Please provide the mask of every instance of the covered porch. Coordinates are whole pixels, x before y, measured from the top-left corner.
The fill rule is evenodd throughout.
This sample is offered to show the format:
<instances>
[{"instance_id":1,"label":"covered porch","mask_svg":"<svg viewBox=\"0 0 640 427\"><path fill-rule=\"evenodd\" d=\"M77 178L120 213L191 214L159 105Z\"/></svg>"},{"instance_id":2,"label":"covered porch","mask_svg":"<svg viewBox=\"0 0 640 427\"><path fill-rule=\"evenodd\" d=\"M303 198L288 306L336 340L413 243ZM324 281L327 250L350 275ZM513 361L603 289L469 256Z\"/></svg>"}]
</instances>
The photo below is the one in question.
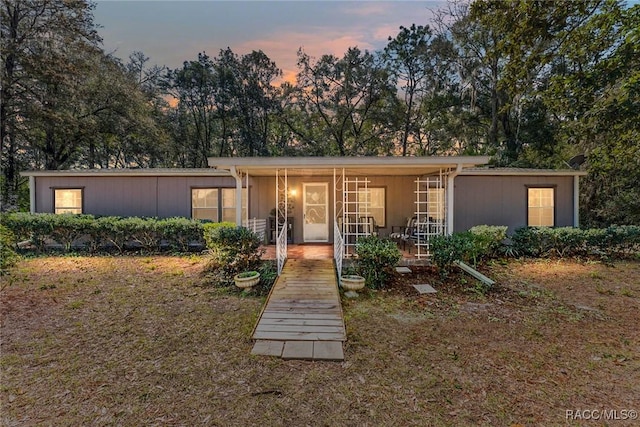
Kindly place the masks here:
<instances>
[{"instance_id":1,"label":"covered porch","mask_svg":"<svg viewBox=\"0 0 640 427\"><path fill-rule=\"evenodd\" d=\"M334 259L334 246L331 244L289 244L287 247L287 259ZM419 265L425 265L429 263L429 259L424 257L418 258L416 252L400 246L399 248L402 254L402 258L399 263L400 266ZM266 245L263 259L272 260L277 260L276 245Z\"/></svg>"},{"instance_id":2,"label":"covered porch","mask_svg":"<svg viewBox=\"0 0 640 427\"><path fill-rule=\"evenodd\" d=\"M429 239L436 235L447 234L453 231L454 178L465 168L486 164L490 158L483 156L449 156L445 157L314 157L270 158L209 158L209 165L219 170L230 172L236 183L236 224L247 223L250 217L268 221L267 242L273 244L272 255L278 262L279 274L288 257L319 256L319 247L325 256L332 252L337 271L341 270L343 259L354 255L355 241L360 237L375 234L396 239L404 250L405 260L423 260L429 257ZM290 250L289 245L302 245Z\"/></svg>"}]
</instances>

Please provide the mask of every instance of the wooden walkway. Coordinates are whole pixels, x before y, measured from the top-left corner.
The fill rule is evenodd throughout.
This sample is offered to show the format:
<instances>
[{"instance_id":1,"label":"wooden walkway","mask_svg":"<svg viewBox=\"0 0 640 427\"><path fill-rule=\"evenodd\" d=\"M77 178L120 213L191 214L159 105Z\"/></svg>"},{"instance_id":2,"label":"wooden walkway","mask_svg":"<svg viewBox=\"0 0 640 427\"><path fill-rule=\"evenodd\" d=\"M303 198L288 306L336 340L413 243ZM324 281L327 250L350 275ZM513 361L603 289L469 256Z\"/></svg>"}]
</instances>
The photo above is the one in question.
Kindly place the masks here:
<instances>
[{"instance_id":1,"label":"wooden walkway","mask_svg":"<svg viewBox=\"0 0 640 427\"><path fill-rule=\"evenodd\" d=\"M286 359L327 360L343 360L344 356L342 344L346 339L345 329L339 293L332 259L289 259L273 287L254 330L252 338L256 341L251 354L277 356Z\"/></svg>"}]
</instances>

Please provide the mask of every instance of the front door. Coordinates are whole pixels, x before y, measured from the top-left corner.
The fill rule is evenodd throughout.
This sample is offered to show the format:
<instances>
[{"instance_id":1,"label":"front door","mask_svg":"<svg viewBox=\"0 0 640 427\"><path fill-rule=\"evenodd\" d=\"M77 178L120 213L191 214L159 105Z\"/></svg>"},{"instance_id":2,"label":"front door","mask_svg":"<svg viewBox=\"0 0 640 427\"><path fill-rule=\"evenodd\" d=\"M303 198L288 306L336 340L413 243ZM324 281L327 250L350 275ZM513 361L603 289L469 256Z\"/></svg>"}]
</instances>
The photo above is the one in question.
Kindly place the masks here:
<instances>
[{"instance_id":1,"label":"front door","mask_svg":"<svg viewBox=\"0 0 640 427\"><path fill-rule=\"evenodd\" d=\"M328 216L328 183L303 183L303 234L304 242L328 242L329 237Z\"/></svg>"}]
</instances>

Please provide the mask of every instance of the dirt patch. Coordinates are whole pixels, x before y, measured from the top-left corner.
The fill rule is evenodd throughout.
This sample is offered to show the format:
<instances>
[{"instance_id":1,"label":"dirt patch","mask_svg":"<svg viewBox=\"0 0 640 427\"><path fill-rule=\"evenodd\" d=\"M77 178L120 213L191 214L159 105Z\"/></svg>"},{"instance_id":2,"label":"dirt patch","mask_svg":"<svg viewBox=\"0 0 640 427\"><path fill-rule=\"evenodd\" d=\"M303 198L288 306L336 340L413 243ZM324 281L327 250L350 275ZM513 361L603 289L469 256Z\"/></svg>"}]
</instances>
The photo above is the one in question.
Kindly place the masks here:
<instances>
[{"instance_id":1,"label":"dirt patch","mask_svg":"<svg viewBox=\"0 0 640 427\"><path fill-rule=\"evenodd\" d=\"M348 339L343 363L285 361L275 358L251 356L250 334L265 298L229 293L209 287L201 273L205 260L195 257L114 257L38 258L22 261L12 272L13 283L0 294L2 349L0 357L2 425L506 425L586 425L566 417L567 410L640 410L640 334L638 329L640 302L640 263L618 263L613 266L568 261L512 262L488 266L481 271L499 283L489 294L478 293L473 278L457 273L444 282L432 268L416 269L413 274L399 277L390 289L362 294L359 298L343 300ZM591 421L587 425L637 426L637 420ZM439 293L419 295L412 286L416 283L430 283Z\"/></svg>"}]
</instances>

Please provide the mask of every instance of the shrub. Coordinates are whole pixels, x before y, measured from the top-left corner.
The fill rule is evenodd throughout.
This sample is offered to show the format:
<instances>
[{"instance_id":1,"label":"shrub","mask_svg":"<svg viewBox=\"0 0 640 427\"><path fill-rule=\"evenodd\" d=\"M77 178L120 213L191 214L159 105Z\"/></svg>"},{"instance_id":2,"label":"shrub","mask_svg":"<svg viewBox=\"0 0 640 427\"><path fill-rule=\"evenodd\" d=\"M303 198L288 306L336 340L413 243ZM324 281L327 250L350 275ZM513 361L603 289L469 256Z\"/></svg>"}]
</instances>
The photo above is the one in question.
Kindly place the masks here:
<instances>
[{"instance_id":1,"label":"shrub","mask_svg":"<svg viewBox=\"0 0 640 427\"><path fill-rule=\"evenodd\" d=\"M38 252L44 251L46 248L47 240L51 238L51 234L53 229L52 214L8 213L3 215L2 220L3 224L12 231L18 241L30 241Z\"/></svg>"},{"instance_id":2,"label":"shrub","mask_svg":"<svg viewBox=\"0 0 640 427\"><path fill-rule=\"evenodd\" d=\"M2 221L16 236L19 241L29 240L37 251L42 251L51 248L51 243L59 243L67 252L75 244L76 249L81 245L93 253L98 251L115 249L121 252L132 249L139 250L158 251L165 248L187 252L193 244L204 246L202 222L186 218L170 218L166 219L108 216L96 218L92 215L11 213L2 215Z\"/></svg>"},{"instance_id":3,"label":"shrub","mask_svg":"<svg viewBox=\"0 0 640 427\"><path fill-rule=\"evenodd\" d=\"M560 257L571 256L575 256L585 251L585 235L584 231L577 228L569 227L561 227L563 228L551 229L547 229L543 234L548 235L549 246L552 253L554 253Z\"/></svg>"},{"instance_id":4,"label":"shrub","mask_svg":"<svg viewBox=\"0 0 640 427\"><path fill-rule=\"evenodd\" d=\"M169 246L170 248L185 252L189 250L191 243L199 244L204 244L203 237L203 224L197 220L181 217L176 217L158 220L158 229L161 230L162 238Z\"/></svg>"},{"instance_id":5,"label":"shrub","mask_svg":"<svg viewBox=\"0 0 640 427\"><path fill-rule=\"evenodd\" d=\"M267 260L262 262L259 269L260 275L260 284L263 289L268 292L278 277L277 266L275 262L270 260Z\"/></svg>"},{"instance_id":6,"label":"shrub","mask_svg":"<svg viewBox=\"0 0 640 427\"><path fill-rule=\"evenodd\" d=\"M500 249L504 240L506 239L507 226L500 226L478 225L469 229L469 232L474 235L474 249L476 253L474 258L486 257L486 256L490 257L495 256L500 253Z\"/></svg>"},{"instance_id":7,"label":"shrub","mask_svg":"<svg viewBox=\"0 0 640 427\"><path fill-rule=\"evenodd\" d=\"M212 256L209 268L217 270L222 273L221 280L228 283L232 281L234 275L244 271L257 269L259 265L261 256L264 252L261 248L261 240L258 235L246 228L242 227L237 227L233 224L227 224L219 226L207 226L205 235L204 237L208 247L211 251Z\"/></svg>"},{"instance_id":8,"label":"shrub","mask_svg":"<svg viewBox=\"0 0 640 427\"><path fill-rule=\"evenodd\" d=\"M51 230L49 236L51 239L62 245L65 251L69 251L73 243L86 236L91 234L92 224L96 219L91 215L60 214L62 215L51 215L47 220L51 225Z\"/></svg>"},{"instance_id":9,"label":"shrub","mask_svg":"<svg viewBox=\"0 0 640 427\"><path fill-rule=\"evenodd\" d=\"M402 255L395 242L388 239L383 239L375 236L360 237L356 243L356 272L365 278L365 283L370 287L374 289L380 289L386 286L395 272L394 268L402 257Z\"/></svg>"},{"instance_id":10,"label":"shrub","mask_svg":"<svg viewBox=\"0 0 640 427\"><path fill-rule=\"evenodd\" d=\"M16 242L15 237L11 231L4 225L0 224L0 275L4 274L8 268L14 265L18 258L18 256L15 251L15 244Z\"/></svg>"},{"instance_id":11,"label":"shrub","mask_svg":"<svg viewBox=\"0 0 640 427\"><path fill-rule=\"evenodd\" d=\"M640 249L640 226L611 226L605 229L588 229L584 230L570 227L551 228L541 227L528 227L517 229L512 238L514 248L522 255L534 257L547 257L556 256L563 257L584 255L589 256L596 255L602 257L619 257L637 253Z\"/></svg>"},{"instance_id":12,"label":"shrub","mask_svg":"<svg viewBox=\"0 0 640 427\"><path fill-rule=\"evenodd\" d=\"M475 248L475 235L468 231L444 236L436 236L431 241L430 249L433 261L439 269L440 273L443 277L447 276L451 271L455 261L468 261L476 251Z\"/></svg>"},{"instance_id":13,"label":"shrub","mask_svg":"<svg viewBox=\"0 0 640 427\"><path fill-rule=\"evenodd\" d=\"M629 225L625 226L613 225L605 229L604 239L604 243L607 247L612 248L617 252L624 255L628 255L635 252L636 253L640 251L640 226Z\"/></svg>"},{"instance_id":14,"label":"shrub","mask_svg":"<svg viewBox=\"0 0 640 427\"><path fill-rule=\"evenodd\" d=\"M544 236L541 228L533 227L525 227L517 229L512 237L513 247L515 251L524 256L538 257L548 252L550 247Z\"/></svg>"},{"instance_id":15,"label":"shrub","mask_svg":"<svg viewBox=\"0 0 640 427\"><path fill-rule=\"evenodd\" d=\"M230 222L210 222L202 224L203 232L203 236L206 246L211 249L214 244L211 239L211 236L217 234L216 230L222 227L235 228L237 224Z\"/></svg>"}]
</instances>

